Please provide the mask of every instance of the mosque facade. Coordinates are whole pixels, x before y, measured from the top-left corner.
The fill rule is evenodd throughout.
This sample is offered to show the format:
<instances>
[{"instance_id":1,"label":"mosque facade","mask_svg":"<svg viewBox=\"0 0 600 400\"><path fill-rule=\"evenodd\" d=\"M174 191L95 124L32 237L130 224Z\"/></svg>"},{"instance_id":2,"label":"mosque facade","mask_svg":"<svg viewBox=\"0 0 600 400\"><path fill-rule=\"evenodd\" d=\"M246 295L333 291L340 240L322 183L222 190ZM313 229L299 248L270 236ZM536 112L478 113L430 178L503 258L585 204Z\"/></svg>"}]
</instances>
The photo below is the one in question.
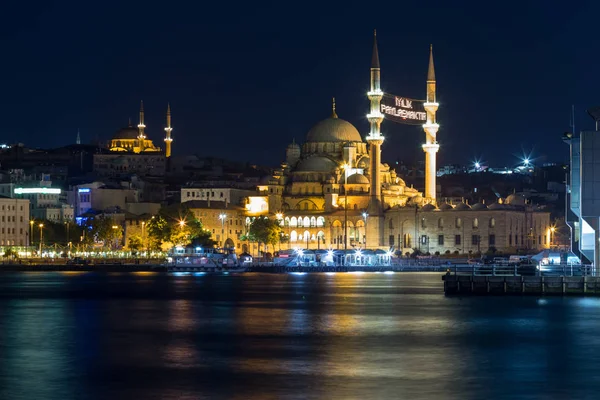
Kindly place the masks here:
<instances>
[{"instance_id":1,"label":"mosque facade","mask_svg":"<svg viewBox=\"0 0 600 400\"><path fill-rule=\"evenodd\" d=\"M392 248L405 254L417 250L428 254L471 253L494 251L510 252L520 249L538 249L550 247L550 214L517 195L511 195L492 204L439 204L435 196L435 179L426 174L425 195L405 183L388 164L381 162L381 147L384 141L380 128L384 117L380 110L381 91L379 57L375 40L371 68L371 88L368 95L371 105L367 117L370 123L370 131L364 139L351 123L338 117L334 99L331 115L310 129L303 144L293 142L287 147L285 161L273 175L265 178L258 188L259 196L248 199L246 207L248 216L268 213L279 219L289 240L283 247L317 249ZM423 147L430 174L435 174L435 156L439 149L436 138L439 127L435 118L438 105L435 101L435 75L431 50L427 78L426 122L423 126L427 139Z\"/></svg>"}]
</instances>

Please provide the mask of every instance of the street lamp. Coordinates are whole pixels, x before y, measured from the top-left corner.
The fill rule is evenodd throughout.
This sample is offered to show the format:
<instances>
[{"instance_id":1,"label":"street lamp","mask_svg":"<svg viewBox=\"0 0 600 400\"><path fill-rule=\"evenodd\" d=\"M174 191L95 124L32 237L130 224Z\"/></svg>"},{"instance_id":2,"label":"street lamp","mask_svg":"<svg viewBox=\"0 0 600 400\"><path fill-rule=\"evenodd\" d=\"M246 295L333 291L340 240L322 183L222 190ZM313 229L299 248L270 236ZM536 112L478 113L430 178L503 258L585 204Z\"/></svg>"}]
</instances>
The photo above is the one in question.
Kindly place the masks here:
<instances>
[{"instance_id":1,"label":"street lamp","mask_svg":"<svg viewBox=\"0 0 600 400\"><path fill-rule=\"evenodd\" d=\"M227 217L228 216L224 213L220 213L218 217L220 219L222 228L221 233L221 238L223 246L222 245L223 249L225 244L224 229L224 222Z\"/></svg>"},{"instance_id":2,"label":"street lamp","mask_svg":"<svg viewBox=\"0 0 600 400\"><path fill-rule=\"evenodd\" d=\"M182 230L183 228L186 224L185 220L179 220L179 225Z\"/></svg>"},{"instance_id":3,"label":"street lamp","mask_svg":"<svg viewBox=\"0 0 600 400\"><path fill-rule=\"evenodd\" d=\"M40 257L42 257L42 250L43 234L43 230L44 224L42 223L39 224L40 234L40 240L39 247Z\"/></svg>"},{"instance_id":4,"label":"street lamp","mask_svg":"<svg viewBox=\"0 0 600 400\"><path fill-rule=\"evenodd\" d=\"M342 168L344 171L344 193L345 197L344 216L344 249L347 250L347 196L347 177L348 173L347 172L350 167L350 165L346 163L342 164Z\"/></svg>"},{"instance_id":5,"label":"street lamp","mask_svg":"<svg viewBox=\"0 0 600 400\"><path fill-rule=\"evenodd\" d=\"M364 246L366 250L367 236L367 220L368 214L367 212L363 212L362 215L364 222L365 229L364 240Z\"/></svg>"}]
</instances>

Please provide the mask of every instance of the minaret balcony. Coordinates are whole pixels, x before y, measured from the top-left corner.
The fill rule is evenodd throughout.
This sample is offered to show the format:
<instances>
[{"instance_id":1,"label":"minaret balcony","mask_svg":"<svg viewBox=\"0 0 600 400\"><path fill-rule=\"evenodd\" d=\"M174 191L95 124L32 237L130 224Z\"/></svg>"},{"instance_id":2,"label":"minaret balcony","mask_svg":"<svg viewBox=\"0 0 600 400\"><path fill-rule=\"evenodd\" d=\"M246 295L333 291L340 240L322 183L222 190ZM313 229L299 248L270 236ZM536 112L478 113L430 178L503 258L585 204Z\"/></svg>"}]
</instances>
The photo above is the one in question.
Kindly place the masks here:
<instances>
[{"instance_id":1,"label":"minaret balcony","mask_svg":"<svg viewBox=\"0 0 600 400\"><path fill-rule=\"evenodd\" d=\"M164 139L165 142L169 142L169 143L173 141L173 139L169 137Z\"/></svg>"},{"instance_id":2,"label":"minaret balcony","mask_svg":"<svg viewBox=\"0 0 600 400\"><path fill-rule=\"evenodd\" d=\"M384 136L383 136L379 133L370 132L366 137L366 140L370 142L379 142L379 144L382 144L384 140Z\"/></svg>"},{"instance_id":3,"label":"minaret balcony","mask_svg":"<svg viewBox=\"0 0 600 400\"><path fill-rule=\"evenodd\" d=\"M435 102L426 102L423 104L426 111L431 112L435 112L437 111L439 107L439 103Z\"/></svg>"}]
</instances>

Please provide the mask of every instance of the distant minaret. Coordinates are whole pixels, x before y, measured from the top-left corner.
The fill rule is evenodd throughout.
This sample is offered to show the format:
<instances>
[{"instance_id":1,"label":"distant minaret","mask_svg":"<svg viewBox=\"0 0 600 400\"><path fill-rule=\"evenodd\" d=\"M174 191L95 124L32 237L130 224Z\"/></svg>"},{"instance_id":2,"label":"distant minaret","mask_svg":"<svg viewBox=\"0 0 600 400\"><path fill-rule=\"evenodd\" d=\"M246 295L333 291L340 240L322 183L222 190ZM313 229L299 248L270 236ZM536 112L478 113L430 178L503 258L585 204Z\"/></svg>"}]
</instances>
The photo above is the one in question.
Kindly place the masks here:
<instances>
[{"instance_id":1,"label":"distant minaret","mask_svg":"<svg viewBox=\"0 0 600 400\"><path fill-rule=\"evenodd\" d=\"M381 156L381 148L384 138L381 134L380 127L383 120L383 115L380 111L380 103L383 96L380 85L380 67L377 44L376 32L375 30L374 37L372 59L370 71L370 90L367 94L370 101L370 111L366 116L370 124L370 131L366 138L370 146L370 162L371 195L369 209L369 215L380 215L382 210L381 193L381 176L380 172Z\"/></svg>"},{"instance_id":2,"label":"distant minaret","mask_svg":"<svg viewBox=\"0 0 600 400\"><path fill-rule=\"evenodd\" d=\"M439 126L436 122L436 112L439 106L436 100L436 82L432 49L430 45L430 53L427 80L427 99L424 105L427 115L427 121L423 126L426 136L426 143L422 145L423 150L425 154L425 198L435 205L436 200L436 154L440 148L437 143L436 136Z\"/></svg>"},{"instance_id":3,"label":"distant minaret","mask_svg":"<svg viewBox=\"0 0 600 400\"><path fill-rule=\"evenodd\" d=\"M79 145L81 144L80 133L79 129L78 128L76 140L76 144Z\"/></svg>"},{"instance_id":4,"label":"distant minaret","mask_svg":"<svg viewBox=\"0 0 600 400\"><path fill-rule=\"evenodd\" d=\"M168 159L171 155L171 144L173 140L171 137L171 133L172 129L171 124L171 113L170 104L168 103L166 118L167 120L167 127L165 128L166 136L164 140L166 148L165 155Z\"/></svg>"},{"instance_id":5,"label":"distant minaret","mask_svg":"<svg viewBox=\"0 0 600 400\"><path fill-rule=\"evenodd\" d=\"M141 103L139 115L139 121L140 121L138 125L139 134L138 136L140 152L144 151L144 145L146 137L144 132L146 125L145 127L144 120L144 114L143 101L142 99Z\"/></svg>"}]
</instances>

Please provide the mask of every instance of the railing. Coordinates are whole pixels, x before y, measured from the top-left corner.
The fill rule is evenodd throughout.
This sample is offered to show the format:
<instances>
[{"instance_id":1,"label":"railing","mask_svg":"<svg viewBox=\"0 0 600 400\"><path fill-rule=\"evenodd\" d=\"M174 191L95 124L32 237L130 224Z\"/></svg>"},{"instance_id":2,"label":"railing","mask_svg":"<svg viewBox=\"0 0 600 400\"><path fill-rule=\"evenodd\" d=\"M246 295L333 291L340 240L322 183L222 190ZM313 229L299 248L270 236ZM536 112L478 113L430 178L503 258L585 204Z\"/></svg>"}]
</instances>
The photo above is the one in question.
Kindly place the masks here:
<instances>
[{"instance_id":1,"label":"railing","mask_svg":"<svg viewBox=\"0 0 600 400\"><path fill-rule=\"evenodd\" d=\"M447 271L456 275L489 276L594 276L594 270L592 265L559 264L553 265L545 265L539 266L531 264L522 265L516 264L501 265L497 264L476 264L472 265L453 265L448 267Z\"/></svg>"}]
</instances>

